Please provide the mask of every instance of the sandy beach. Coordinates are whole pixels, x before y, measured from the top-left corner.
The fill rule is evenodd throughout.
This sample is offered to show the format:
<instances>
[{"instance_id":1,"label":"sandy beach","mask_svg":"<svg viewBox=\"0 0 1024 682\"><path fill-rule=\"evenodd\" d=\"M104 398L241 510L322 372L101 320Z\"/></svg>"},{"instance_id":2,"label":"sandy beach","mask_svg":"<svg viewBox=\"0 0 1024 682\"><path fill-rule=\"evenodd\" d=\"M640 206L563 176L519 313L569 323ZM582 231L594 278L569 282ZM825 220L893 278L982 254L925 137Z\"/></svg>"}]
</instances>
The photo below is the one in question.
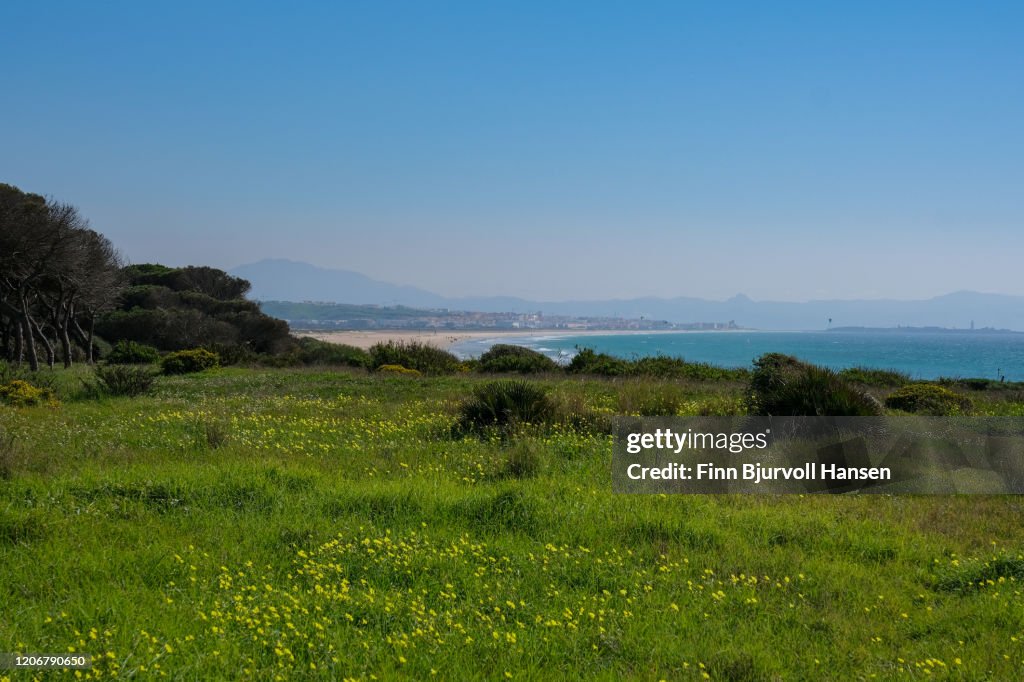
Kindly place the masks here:
<instances>
[{"instance_id":1,"label":"sandy beach","mask_svg":"<svg viewBox=\"0 0 1024 682\"><path fill-rule=\"evenodd\" d=\"M392 341L416 342L428 344L441 348L447 349L459 343L470 340L517 337L552 337L605 336L625 334L680 333L678 330L637 331L631 330L545 330L541 329L519 330L508 330L468 331L453 330L433 331L379 330L368 331L356 330L332 331L311 331L295 330L294 335L302 337L311 337L322 341L349 345L366 349L377 343Z\"/></svg>"}]
</instances>

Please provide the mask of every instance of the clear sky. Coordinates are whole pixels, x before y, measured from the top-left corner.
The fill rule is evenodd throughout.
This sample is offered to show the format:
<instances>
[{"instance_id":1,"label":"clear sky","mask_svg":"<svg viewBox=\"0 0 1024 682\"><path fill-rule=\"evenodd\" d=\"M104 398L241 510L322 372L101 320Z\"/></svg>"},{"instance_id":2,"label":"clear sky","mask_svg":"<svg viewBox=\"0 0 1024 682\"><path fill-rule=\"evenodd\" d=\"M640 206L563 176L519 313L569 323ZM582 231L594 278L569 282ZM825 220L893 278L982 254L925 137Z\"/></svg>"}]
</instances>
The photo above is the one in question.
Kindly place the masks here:
<instances>
[{"instance_id":1,"label":"clear sky","mask_svg":"<svg viewBox=\"0 0 1024 682\"><path fill-rule=\"evenodd\" d=\"M545 299L688 295L723 299L740 291L756 299L923 297L964 289L1024 295L1024 3L1016 2L572 2L50 2L39 0L0 7L0 127L0 180L73 203L134 262L230 266L280 256L454 295L503 294Z\"/></svg>"}]
</instances>

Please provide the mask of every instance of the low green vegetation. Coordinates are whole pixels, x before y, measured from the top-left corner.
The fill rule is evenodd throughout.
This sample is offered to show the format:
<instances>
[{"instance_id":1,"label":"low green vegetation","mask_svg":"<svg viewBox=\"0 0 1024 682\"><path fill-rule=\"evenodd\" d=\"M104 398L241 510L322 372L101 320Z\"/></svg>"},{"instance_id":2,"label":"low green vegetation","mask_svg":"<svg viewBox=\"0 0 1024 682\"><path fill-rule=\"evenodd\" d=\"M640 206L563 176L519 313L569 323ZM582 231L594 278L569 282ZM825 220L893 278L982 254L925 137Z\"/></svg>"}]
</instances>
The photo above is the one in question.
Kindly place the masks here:
<instances>
[{"instance_id":1,"label":"low green vegetation","mask_svg":"<svg viewBox=\"0 0 1024 682\"><path fill-rule=\"evenodd\" d=\"M146 367L111 364L95 367L94 372L95 382L85 382L87 390L98 396L104 395L133 397L147 393L151 388L157 375Z\"/></svg>"},{"instance_id":2,"label":"low green vegetation","mask_svg":"<svg viewBox=\"0 0 1024 682\"><path fill-rule=\"evenodd\" d=\"M398 342L391 341L373 345L369 350L370 362L370 367L375 369L385 365L394 365L416 370L421 373L435 375L451 373L459 371L461 364L458 358L451 353L428 344L416 342Z\"/></svg>"},{"instance_id":3,"label":"low green vegetation","mask_svg":"<svg viewBox=\"0 0 1024 682\"><path fill-rule=\"evenodd\" d=\"M474 433L485 434L497 429L507 434L520 427L540 424L551 421L554 416L553 403L548 399L546 390L531 382L520 380L503 380L484 384L476 387L471 397L462 402L459 408L459 416L454 429L455 434L463 434Z\"/></svg>"},{"instance_id":4,"label":"low green vegetation","mask_svg":"<svg viewBox=\"0 0 1024 682\"><path fill-rule=\"evenodd\" d=\"M839 376L848 382L870 386L895 387L910 383L911 379L906 373L897 371L864 367L855 367L839 370Z\"/></svg>"},{"instance_id":5,"label":"low green vegetation","mask_svg":"<svg viewBox=\"0 0 1024 682\"><path fill-rule=\"evenodd\" d=\"M480 356L477 369L481 372L488 373L517 373L528 374L559 371L559 367L552 359L541 353L524 347L507 344L495 344Z\"/></svg>"},{"instance_id":6,"label":"low green vegetation","mask_svg":"<svg viewBox=\"0 0 1024 682\"><path fill-rule=\"evenodd\" d=\"M885 406L892 409L917 414L936 416L945 416L961 414L970 414L973 409L973 403L970 398L959 394L943 386L932 384L917 383L904 386L885 398Z\"/></svg>"},{"instance_id":7,"label":"low green vegetation","mask_svg":"<svg viewBox=\"0 0 1024 682\"><path fill-rule=\"evenodd\" d=\"M159 351L154 347L125 339L116 342L105 358L106 362L113 364L151 364L159 361Z\"/></svg>"},{"instance_id":8,"label":"low green vegetation","mask_svg":"<svg viewBox=\"0 0 1024 682\"><path fill-rule=\"evenodd\" d=\"M785 356L770 356L742 381L547 372L527 378L498 378L460 371L419 374L348 366L213 368L197 373L156 375L152 367L110 365L103 371L149 371L153 384L137 397L97 396L81 388L94 372L83 366L28 375L55 399L0 409L0 651L88 652L94 656L92 675L176 679L715 679L1017 679L1024 663L1024 503L1010 496L618 496L610 493L611 417L618 414L744 414L752 393L763 406L800 381L846 396L852 381ZM1024 415L1012 392L985 391L974 398L975 414ZM824 398L811 407L844 406L846 398ZM4 386L24 379L5 369Z\"/></svg>"},{"instance_id":9,"label":"low green vegetation","mask_svg":"<svg viewBox=\"0 0 1024 682\"><path fill-rule=\"evenodd\" d=\"M24 379L13 379L5 384L0 384L0 403L13 407L24 407L40 405L57 406L59 402L51 388L36 386Z\"/></svg>"},{"instance_id":10,"label":"low green vegetation","mask_svg":"<svg viewBox=\"0 0 1024 682\"><path fill-rule=\"evenodd\" d=\"M877 416L882 414L882 405L875 397L855 386L840 374L832 370L803 362L794 357L771 352L755 360L748 397L748 410L751 414L769 416Z\"/></svg>"},{"instance_id":11,"label":"low green vegetation","mask_svg":"<svg viewBox=\"0 0 1024 682\"><path fill-rule=\"evenodd\" d=\"M185 374L197 372L219 366L220 358L218 354L202 348L174 352L162 357L161 364L163 373L168 375Z\"/></svg>"}]
</instances>

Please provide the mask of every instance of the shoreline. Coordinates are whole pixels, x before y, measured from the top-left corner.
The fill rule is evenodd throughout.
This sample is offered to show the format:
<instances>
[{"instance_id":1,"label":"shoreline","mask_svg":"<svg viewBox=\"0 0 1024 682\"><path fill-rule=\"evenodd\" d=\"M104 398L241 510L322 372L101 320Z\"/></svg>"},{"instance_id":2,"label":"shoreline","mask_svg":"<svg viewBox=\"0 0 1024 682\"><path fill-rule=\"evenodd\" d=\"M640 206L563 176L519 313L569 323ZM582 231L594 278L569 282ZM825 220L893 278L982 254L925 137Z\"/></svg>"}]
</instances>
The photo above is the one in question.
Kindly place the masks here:
<instances>
[{"instance_id":1,"label":"shoreline","mask_svg":"<svg viewBox=\"0 0 1024 682\"><path fill-rule=\"evenodd\" d=\"M584 336L606 336L686 333L690 331L699 332L729 332L734 330L616 330L511 329L507 330L440 330L436 332L421 330L341 330L333 331L311 330L293 330L293 335L297 337L308 337L326 342L350 345L366 350L377 343L398 342L415 342L427 344L446 350L468 341L491 339L499 340L509 338L562 338Z\"/></svg>"}]
</instances>

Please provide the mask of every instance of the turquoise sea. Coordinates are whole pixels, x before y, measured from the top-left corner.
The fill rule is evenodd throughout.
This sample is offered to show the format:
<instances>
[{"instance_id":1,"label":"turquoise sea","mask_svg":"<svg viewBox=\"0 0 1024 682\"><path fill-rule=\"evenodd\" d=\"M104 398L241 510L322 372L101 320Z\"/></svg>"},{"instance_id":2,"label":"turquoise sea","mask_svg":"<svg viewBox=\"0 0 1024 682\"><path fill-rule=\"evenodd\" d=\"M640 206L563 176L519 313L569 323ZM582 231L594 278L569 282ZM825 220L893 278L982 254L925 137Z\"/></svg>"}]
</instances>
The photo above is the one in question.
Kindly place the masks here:
<instances>
[{"instance_id":1,"label":"turquoise sea","mask_svg":"<svg viewBox=\"0 0 1024 682\"><path fill-rule=\"evenodd\" d=\"M1009 381L1024 381L1024 334L977 331L948 332L855 330L851 331L790 332L746 331L600 335L540 334L535 337L520 336L467 341L457 345L453 350L462 357L477 357L495 343L512 343L535 349L565 363L574 354L577 346L628 358L662 354L729 367L749 366L756 357L768 352L783 352L808 361L837 369L856 366L899 370L919 379L934 379L940 377L972 377L998 379L1001 374Z\"/></svg>"}]
</instances>

